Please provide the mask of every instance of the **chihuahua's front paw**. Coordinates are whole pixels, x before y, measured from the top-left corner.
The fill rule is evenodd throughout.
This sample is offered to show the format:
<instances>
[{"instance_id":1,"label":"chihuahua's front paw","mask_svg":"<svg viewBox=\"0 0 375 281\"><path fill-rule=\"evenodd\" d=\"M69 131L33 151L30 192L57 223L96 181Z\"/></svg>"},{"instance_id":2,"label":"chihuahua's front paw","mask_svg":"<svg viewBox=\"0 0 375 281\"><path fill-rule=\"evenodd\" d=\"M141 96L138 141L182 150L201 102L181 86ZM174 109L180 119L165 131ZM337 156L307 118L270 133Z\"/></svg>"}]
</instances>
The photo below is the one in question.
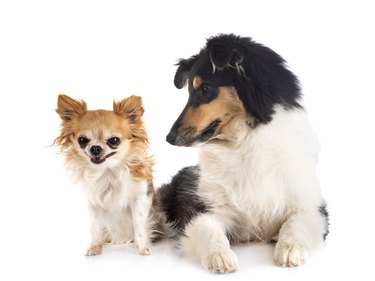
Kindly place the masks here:
<instances>
[{"instance_id":1,"label":"chihuahua's front paw","mask_svg":"<svg viewBox=\"0 0 375 281\"><path fill-rule=\"evenodd\" d=\"M86 256L91 256L100 255L102 252L102 248L103 246L99 244L92 244L89 248L86 253Z\"/></svg>"},{"instance_id":2,"label":"chihuahua's front paw","mask_svg":"<svg viewBox=\"0 0 375 281\"><path fill-rule=\"evenodd\" d=\"M278 242L276 245L274 253L274 260L275 264L283 266L297 266L302 265L306 261L307 255L307 250L305 246L298 244L293 244Z\"/></svg>"},{"instance_id":3,"label":"chihuahua's front paw","mask_svg":"<svg viewBox=\"0 0 375 281\"><path fill-rule=\"evenodd\" d=\"M143 255L150 255L152 254L152 250L151 247L147 246L143 247L137 247L138 251L138 254Z\"/></svg>"}]
</instances>

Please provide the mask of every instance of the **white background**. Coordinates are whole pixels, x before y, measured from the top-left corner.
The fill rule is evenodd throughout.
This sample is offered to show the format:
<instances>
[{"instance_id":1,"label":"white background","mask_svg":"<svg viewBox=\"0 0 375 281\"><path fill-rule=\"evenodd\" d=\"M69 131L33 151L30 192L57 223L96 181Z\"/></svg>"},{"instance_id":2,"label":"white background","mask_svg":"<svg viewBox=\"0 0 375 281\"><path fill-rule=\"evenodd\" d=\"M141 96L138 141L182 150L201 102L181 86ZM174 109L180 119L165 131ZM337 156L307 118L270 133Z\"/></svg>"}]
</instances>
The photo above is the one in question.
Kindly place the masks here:
<instances>
[{"instance_id":1,"label":"white background","mask_svg":"<svg viewBox=\"0 0 375 281\"><path fill-rule=\"evenodd\" d=\"M375 46L374 42L375 10L369 1L202 1L64 1L0 1L0 118L1 126L0 151L1 168L0 205L0 280L157 280L227 279L244 280L301 280L339 279L344 277L373 280L375 203L374 198L375 121L374 114ZM55 111L57 95L62 92L86 100L90 109L111 109L113 98L120 99L132 94L143 95L146 122L156 160L155 171L155 187L168 180L176 171L186 165L196 164L196 150L169 146L165 141L165 137L187 100L186 90L176 90L173 85L176 60L194 55L205 43L205 39L215 34L231 32L250 37L272 48L284 57L302 82L306 109L310 114L311 122L319 135L322 147L318 171L331 216L331 232L324 248L312 254L306 265L298 268L279 268L272 264L272 245L241 245L234 248L239 257L240 271L226 276L211 275L178 254L170 243L166 242L155 245L153 256L138 256L133 247L107 247L101 256L88 258L83 255L89 243L89 221L85 200L78 186L72 183L63 166L61 157L54 148L49 147L58 133L60 121Z\"/></svg>"}]
</instances>

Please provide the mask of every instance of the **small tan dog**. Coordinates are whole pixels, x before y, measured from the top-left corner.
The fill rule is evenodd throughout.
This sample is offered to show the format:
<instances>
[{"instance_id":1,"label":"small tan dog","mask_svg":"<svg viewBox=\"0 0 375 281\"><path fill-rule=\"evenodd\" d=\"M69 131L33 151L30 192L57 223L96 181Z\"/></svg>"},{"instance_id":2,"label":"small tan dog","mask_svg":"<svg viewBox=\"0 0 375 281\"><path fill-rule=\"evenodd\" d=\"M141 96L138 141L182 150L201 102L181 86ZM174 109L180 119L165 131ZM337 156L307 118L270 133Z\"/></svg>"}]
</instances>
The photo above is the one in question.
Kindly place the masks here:
<instances>
[{"instance_id":1,"label":"small tan dog","mask_svg":"<svg viewBox=\"0 0 375 281\"><path fill-rule=\"evenodd\" d=\"M151 254L151 237L155 229L156 221L151 207L154 199L154 191L152 183L152 161L148 154L148 139L142 119L143 110L141 97L131 96L119 102L113 101L113 111L99 110L88 110L85 102L81 100L76 100L64 95L59 95L56 111L62 119L60 135L56 138L54 144L60 147L65 157L66 162L75 179L82 182L88 200L92 222L91 230L92 241L87 251L88 256L101 254L104 243L121 243L134 242L137 247L139 254L146 255Z\"/></svg>"}]
</instances>

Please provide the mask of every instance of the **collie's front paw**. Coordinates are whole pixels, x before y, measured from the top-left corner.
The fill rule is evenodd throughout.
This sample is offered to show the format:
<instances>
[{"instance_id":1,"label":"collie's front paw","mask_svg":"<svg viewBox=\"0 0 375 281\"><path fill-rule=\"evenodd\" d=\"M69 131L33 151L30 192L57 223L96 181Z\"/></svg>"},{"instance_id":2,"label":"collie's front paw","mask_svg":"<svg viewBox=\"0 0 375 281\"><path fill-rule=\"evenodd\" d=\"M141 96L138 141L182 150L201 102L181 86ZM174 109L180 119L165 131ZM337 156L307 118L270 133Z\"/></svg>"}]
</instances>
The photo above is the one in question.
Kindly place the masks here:
<instances>
[{"instance_id":1,"label":"collie's front paw","mask_svg":"<svg viewBox=\"0 0 375 281\"><path fill-rule=\"evenodd\" d=\"M238 259L235 253L230 249L225 249L227 250L216 251L208 254L207 256L203 257L201 261L202 265L210 271L214 273L229 273L238 270Z\"/></svg>"},{"instance_id":2,"label":"collie's front paw","mask_svg":"<svg viewBox=\"0 0 375 281\"><path fill-rule=\"evenodd\" d=\"M276 245L274 253L274 260L275 264L282 266L298 266L304 264L307 258L307 251L306 247L300 244L296 244L282 243L278 242Z\"/></svg>"},{"instance_id":3,"label":"collie's front paw","mask_svg":"<svg viewBox=\"0 0 375 281\"><path fill-rule=\"evenodd\" d=\"M146 246L144 247L137 247L138 249L138 254L143 255L150 255L152 254L152 250L151 247Z\"/></svg>"},{"instance_id":4,"label":"collie's front paw","mask_svg":"<svg viewBox=\"0 0 375 281\"><path fill-rule=\"evenodd\" d=\"M94 244L90 246L86 253L86 256L91 256L100 255L102 252L102 248L103 246L99 244Z\"/></svg>"}]
</instances>

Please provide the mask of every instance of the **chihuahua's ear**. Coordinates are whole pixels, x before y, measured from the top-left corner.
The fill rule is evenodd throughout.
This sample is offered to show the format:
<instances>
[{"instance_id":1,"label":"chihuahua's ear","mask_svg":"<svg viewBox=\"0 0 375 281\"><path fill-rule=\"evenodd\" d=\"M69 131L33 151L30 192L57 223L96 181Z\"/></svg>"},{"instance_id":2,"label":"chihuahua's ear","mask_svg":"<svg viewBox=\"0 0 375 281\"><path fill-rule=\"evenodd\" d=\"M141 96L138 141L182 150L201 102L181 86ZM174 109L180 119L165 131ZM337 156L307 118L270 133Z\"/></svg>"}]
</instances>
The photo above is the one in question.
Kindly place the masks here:
<instances>
[{"instance_id":1,"label":"chihuahua's ear","mask_svg":"<svg viewBox=\"0 0 375 281\"><path fill-rule=\"evenodd\" d=\"M61 128L61 132L59 136L55 139L54 144L60 146L62 151L70 147L71 143L71 137L73 133L72 128L73 120L86 113L87 109L86 103L82 100L77 100L73 99L66 95L62 94L58 95L57 107L56 111L62 120Z\"/></svg>"},{"instance_id":2,"label":"chihuahua's ear","mask_svg":"<svg viewBox=\"0 0 375 281\"><path fill-rule=\"evenodd\" d=\"M67 122L71 121L75 118L80 116L87 112L87 107L86 103L82 100L77 100L73 99L66 95L62 94L61 93L58 97L57 107L56 111L59 115L62 120Z\"/></svg>"},{"instance_id":3,"label":"chihuahua's ear","mask_svg":"<svg viewBox=\"0 0 375 281\"><path fill-rule=\"evenodd\" d=\"M178 89L182 89L186 84L188 78L190 74L191 69L193 65L196 61L198 56L196 55L188 59L180 59L178 63L177 62L178 67L174 78L174 84Z\"/></svg>"},{"instance_id":4,"label":"chihuahua's ear","mask_svg":"<svg viewBox=\"0 0 375 281\"><path fill-rule=\"evenodd\" d=\"M142 115L143 117L144 109L142 105L142 97L133 95L120 101L114 101L113 104L113 111L117 114L128 119L130 123L135 123L141 120Z\"/></svg>"},{"instance_id":5,"label":"chihuahua's ear","mask_svg":"<svg viewBox=\"0 0 375 281\"><path fill-rule=\"evenodd\" d=\"M215 69L222 70L228 66L239 69L239 67L243 61L244 56L242 48L238 43L239 38L233 35L228 35L222 36L212 38L208 40L207 45L207 50L212 64Z\"/></svg>"}]
</instances>

